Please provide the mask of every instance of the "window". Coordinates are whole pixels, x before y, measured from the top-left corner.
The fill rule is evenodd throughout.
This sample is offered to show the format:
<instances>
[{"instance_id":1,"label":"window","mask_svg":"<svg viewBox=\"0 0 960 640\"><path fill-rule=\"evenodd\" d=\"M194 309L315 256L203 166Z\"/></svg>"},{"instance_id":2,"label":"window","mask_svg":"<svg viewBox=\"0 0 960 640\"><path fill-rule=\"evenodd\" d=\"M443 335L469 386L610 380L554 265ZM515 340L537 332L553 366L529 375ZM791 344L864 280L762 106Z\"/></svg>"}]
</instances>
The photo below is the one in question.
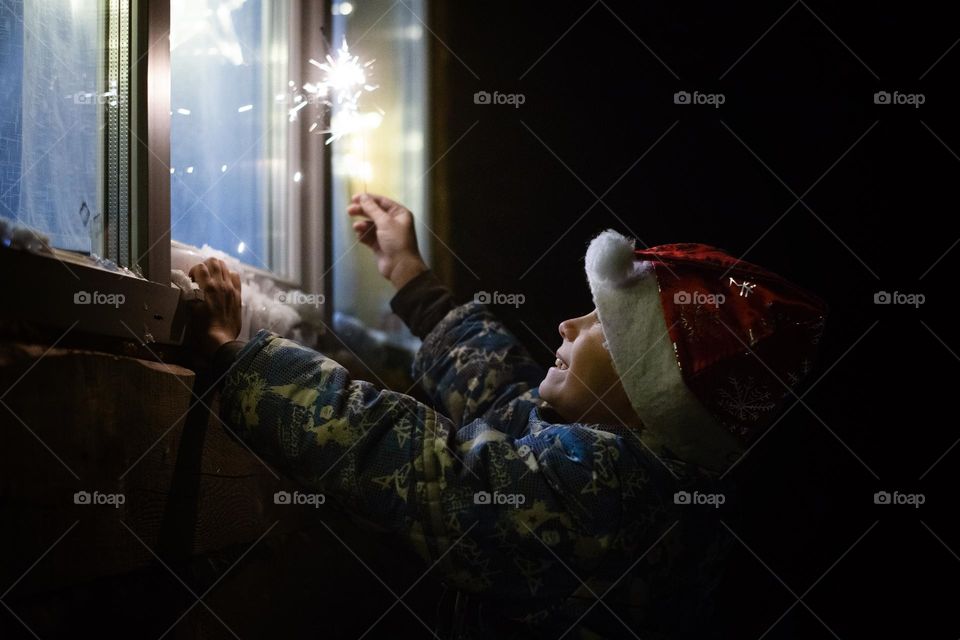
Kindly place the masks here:
<instances>
[{"instance_id":1,"label":"window","mask_svg":"<svg viewBox=\"0 0 960 640\"><path fill-rule=\"evenodd\" d=\"M428 263L430 242L425 139L427 123L425 0L409 0L399 3L388 0L373 0L360 2L333 2L333 46L337 48L345 37L353 52L366 60L374 60L372 82L379 85L377 90L364 96L360 107L369 117L361 119L367 126L333 144L332 157L333 258L334 296L337 311L355 316L371 327L404 332L390 312L389 301L393 293L392 286L381 277L367 247L355 244L355 235L344 211L346 204L354 193L365 190L386 195L406 205L415 215L420 249Z\"/></svg>"},{"instance_id":2,"label":"window","mask_svg":"<svg viewBox=\"0 0 960 640\"><path fill-rule=\"evenodd\" d=\"M0 217L46 233L54 247L87 253L101 253L101 227L104 222L100 179L102 163L101 139L104 110L117 95L107 89L100 75L103 35L99 0L0 0Z\"/></svg>"},{"instance_id":3,"label":"window","mask_svg":"<svg viewBox=\"0 0 960 640\"><path fill-rule=\"evenodd\" d=\"M326 3L297 0L0 0L0 219L48 235L53 253L0 249L4 268L41 272L47 303L17 305L17 318L53 328L76 319L79 332L177 345L182 338L184 313L177 306L178 289L171 289L171 269L194 264L202 246L224 253L245 271L244 297L257 294L245 332L254 331L279 316L332 322L332 305L297 309L282 292L297 289L310 294L335 294L337 310L378 329L398 328L389 311L390 285L380 277L367 249L355 243L344 209L351 194L364 189L391 195L416 212L422 251L428 252L425 172L425 0ZM361 103L365 128L327 145L314 117L289 118L297 87L316 80L309 61L333 52L345 38L363 60L376 59L373 80L380 87ZM116 307L69 306L91 297L76 294L94 290L132 301Z\"/></svg>"},{"instance_id":4,"label":"window","mask_svg":"<svg viewBox=\"0 0 960 640\"><path fill-rule=\"evenodd\" d=\"M298 281L295 240L291 223L296 215L296 200L289 196L303 175L291 170L288 137L291 126L286 115L289 107L290 11L295 3L264 0L171 0L171 214L173 238L198 247L206 244L228 253L247 264Z\"/></svg>"}]
</instances>

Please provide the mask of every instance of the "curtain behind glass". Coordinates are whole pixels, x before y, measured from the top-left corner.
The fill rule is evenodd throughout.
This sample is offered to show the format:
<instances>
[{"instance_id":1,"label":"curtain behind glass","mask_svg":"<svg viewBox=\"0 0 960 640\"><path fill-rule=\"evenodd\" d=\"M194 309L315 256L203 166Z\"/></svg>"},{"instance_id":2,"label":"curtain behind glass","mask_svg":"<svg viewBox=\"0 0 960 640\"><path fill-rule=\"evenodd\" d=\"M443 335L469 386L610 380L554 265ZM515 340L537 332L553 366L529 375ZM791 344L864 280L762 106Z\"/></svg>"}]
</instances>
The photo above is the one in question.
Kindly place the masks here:
<instances>
[{"instance_id":1,"label":"curtain behind glass","mask_svg":"<svg viewBox=\"0 0 960 640\"><path fill-rule=\"evenodd\" d=\"M54 247L85 252L99 251L101 212L99 171L100 119L99 105L105 92L98 84L100 47L98 16L99 1L89 0L0 0L0 177L0 215L13 222L27 225L49 235Z\"/></svg>"}]
</instances>

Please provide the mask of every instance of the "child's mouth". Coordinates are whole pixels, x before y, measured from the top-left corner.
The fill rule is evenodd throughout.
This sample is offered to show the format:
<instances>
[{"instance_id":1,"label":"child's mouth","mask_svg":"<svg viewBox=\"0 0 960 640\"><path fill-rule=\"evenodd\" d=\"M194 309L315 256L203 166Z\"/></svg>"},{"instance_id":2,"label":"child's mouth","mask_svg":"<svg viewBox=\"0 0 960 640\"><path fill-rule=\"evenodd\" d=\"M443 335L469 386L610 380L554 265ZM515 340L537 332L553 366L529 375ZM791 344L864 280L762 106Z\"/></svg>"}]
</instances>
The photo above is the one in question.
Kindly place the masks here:
<instances>
[{"instance_id":1,"label":"child's mouth","mask_svg":"<svg viewBox=\"0 0 960 640\"><path fill-rule=\"evenodd\" d=\"M555 368L562 371L569 368L567 363L565 362L557 355L555 362Z\"/></svg>"}]
</instances>

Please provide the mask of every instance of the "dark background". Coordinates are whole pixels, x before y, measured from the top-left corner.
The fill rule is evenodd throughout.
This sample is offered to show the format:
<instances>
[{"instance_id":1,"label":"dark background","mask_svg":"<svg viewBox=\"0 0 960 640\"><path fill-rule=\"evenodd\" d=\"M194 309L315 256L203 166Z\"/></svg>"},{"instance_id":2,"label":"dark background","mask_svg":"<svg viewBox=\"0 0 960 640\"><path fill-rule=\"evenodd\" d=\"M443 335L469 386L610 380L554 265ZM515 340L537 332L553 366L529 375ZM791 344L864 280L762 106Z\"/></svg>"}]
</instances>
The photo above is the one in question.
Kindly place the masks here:
<instances>
[{"instance_id":1,"label":"dark background","mask_svg":"<svg viewBox=\"0 0 960 640\"><path fill-rule=\"evenodd\" d=\"M431 71L432 236L434 267L465 301L479 291L524 294L524 305L494 308L546 366L560 342L557 324L593 308L581 262L589 240L606 227L639 237L639 245L692 241L712 244L783 275L823 296L832 307L812 388L730 473L741 487L742 508L723 512L736 549L718 596L724 638L950 638L960 637L957 617L960 532L947 508L958 502L950 489L959 454L957 419L947 409L959 368L955 324L946 315L956 288L946 282L960 258L954 187L960 171L960 133L955 122L960 30L947 5L825 2L713 3L435 0L427 21ZM390 541L329 512L285 516L276 533L251 544L280 515L269 509L277 485L259 462L230 449L222 426L197 407L128 479L130 533L107 515L61 508L73 483L22 425L5 416L1 496L5 584L0 590L0 637L136 637L204 638L263 637L384 638L431 637L407 606L429 627L448 624L454 596ZM127 357L105 364L101 356L64 353L34 365L0 351L0 377L18 389L5 400L84 476L110 482L173 422L192 389ZM49 591L44 584L97 563L98 548L110 562L142 567ZM927 302L919 308L874 305L876 291L923 293ZM873 104L879 90L924 94L923 107ZM673 104L679 90L724 94L722 107ZM924 494L924 506L874 505L875 491ZM522 107L474 104L477 91L524 94ZM132 531L156 534L163 565L132 536ZM69 525L64 514L84 521L46 556ZM145 389L157 379L167 391L148 398Z\"/></svg>"},{"instance_id":2,"label":"dark background","mask_svg":"<svg viewBox=\"0 0 960 640\"><path fill-rule=\"evenodd\" d=\"M956 503L946 485L957 465L957 420L945 409L959 369L954 325L945 314L954 290L945 280L956 270L960 252L947 252L958 239L954 187L960 168L955 91L960 49L947 52L960 35L944 4L826 3L519 2L506 4L460 1L434 4L434 156L443 158L433 171L438 232L448 247L435 242L436 268L450 279L461 299L483 290L524 294L525 305L496 309L546 366L559 343L557 323L593 309L581 261L589 240L605 227L641 238L637 245L692 241L712 244L771 269L820 294L831 306L815 387L733 471L746 495L738 549L720 598L730 637L802 638L865 637L870 633L956 638L960 624L947 608L957 602L960 537L944 506ZM919 308L874 305L876 291L923 292L927 302ZM923 492L922 508L873 504L874 491ZM724 93L721 108L673 104L676 90ZM873 104L878 90L925 94L922 107ZM474 105L473 93L479 91L525 94L523 106Z\"/></svg>"}]
</instances>

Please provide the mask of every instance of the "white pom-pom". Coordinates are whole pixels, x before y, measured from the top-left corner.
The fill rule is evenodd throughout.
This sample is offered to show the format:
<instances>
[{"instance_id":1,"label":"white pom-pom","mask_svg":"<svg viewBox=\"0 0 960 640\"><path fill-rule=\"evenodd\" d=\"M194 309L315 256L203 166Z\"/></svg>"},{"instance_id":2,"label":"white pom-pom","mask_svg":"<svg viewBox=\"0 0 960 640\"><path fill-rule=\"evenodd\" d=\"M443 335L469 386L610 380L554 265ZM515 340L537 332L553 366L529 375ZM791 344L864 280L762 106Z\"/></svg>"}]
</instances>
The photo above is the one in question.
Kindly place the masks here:
<instances>
[{"instance_id":1,"label":"white pom-pom","mask_svg":"<svg viewBox=\"0 0 960 640\"><path fill-rule=\"evenodd\" d=\"M634 260L635 240L628 238L613 230L608 229L602 232L592 240L587 250L585 260L585 267L588 277L592 280L603 282L607 281L614 284L623 282L634 273Z\"/></svg>"}]
</instances>

